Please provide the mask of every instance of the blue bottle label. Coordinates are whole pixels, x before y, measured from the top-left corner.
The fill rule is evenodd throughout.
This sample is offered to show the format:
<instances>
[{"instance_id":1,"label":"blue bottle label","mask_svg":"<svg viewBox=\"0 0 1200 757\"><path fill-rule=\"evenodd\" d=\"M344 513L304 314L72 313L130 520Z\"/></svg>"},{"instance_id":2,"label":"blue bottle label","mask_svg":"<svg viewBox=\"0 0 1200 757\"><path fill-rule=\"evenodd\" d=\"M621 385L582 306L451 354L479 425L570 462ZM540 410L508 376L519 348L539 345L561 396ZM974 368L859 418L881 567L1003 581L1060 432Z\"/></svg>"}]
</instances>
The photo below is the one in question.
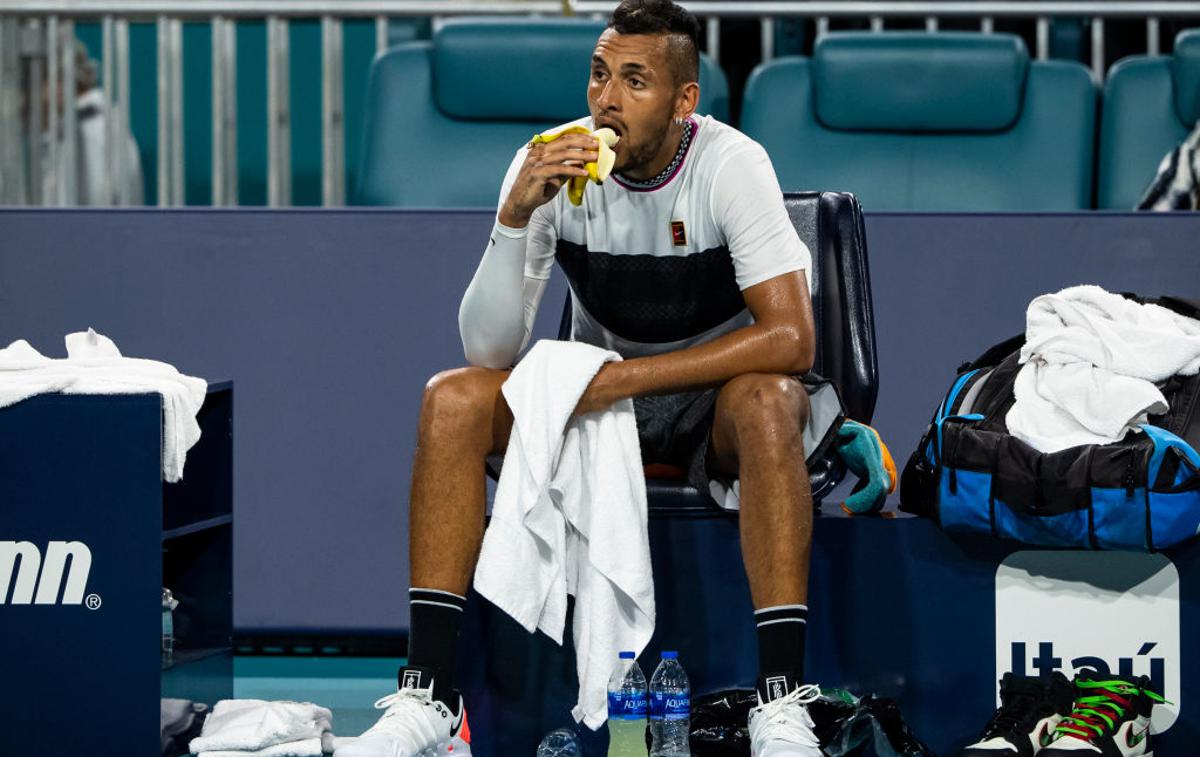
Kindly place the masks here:
<instances>
[{"instance_id":1,"label":"blue bottle label","mask_svg":"<svg viewBox=\"0 0 1200 757\"><path fill-rule=\"evenodd\" d=\"M658 691L651 695L650 709L652 719L679 720L688 718L690 714L690 702L688 697L677 693L669 693Z\"/></svg>"},{"instance_id":2,"label":"blue bottle label","mask_svg":"<svg viewBox=\"0 0 1200 757\"><path fill-rule=\"evenodd\" d=\"M647 715L647 700L645 695L631 695L618 692L609 692L608 697L608 707L610 719L622 720L645 719Z\"/></svg>"}]
</instances>

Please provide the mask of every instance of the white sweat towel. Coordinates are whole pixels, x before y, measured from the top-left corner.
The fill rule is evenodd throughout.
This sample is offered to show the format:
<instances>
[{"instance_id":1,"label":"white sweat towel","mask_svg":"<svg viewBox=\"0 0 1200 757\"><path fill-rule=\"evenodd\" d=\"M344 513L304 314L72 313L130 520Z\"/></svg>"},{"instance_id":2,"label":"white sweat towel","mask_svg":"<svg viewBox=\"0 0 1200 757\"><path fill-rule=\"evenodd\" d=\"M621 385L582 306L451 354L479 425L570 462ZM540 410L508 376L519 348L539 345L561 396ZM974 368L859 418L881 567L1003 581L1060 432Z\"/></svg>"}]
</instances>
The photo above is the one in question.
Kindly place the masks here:
<instances>
[{"instance_id":1,"label":"white sweat towel","mask_svg":"<svg viewBox=\"0 0 1200 757\"><path fill-rule=\"evenodd\" d=\"M278 744L255 750L211 750L197 753L193 750L197 757L323 757L325 751L322 738L312 738Z\"/></svg>"},{"instance_id":2,"label":"white sweat towel","mask_svg":"<svg viewBox=\"0 0 1200 757\"><path fill-rule=\"evenodd\" d=\"M514 423L475 575L475 589L532 633L538 629L561 645L569 594L576 596L573 629L580 691L572 716L594 730L607 720L607 682L623 649L641 653L654 631L655 609L648 537L645 483L632 399L621 400L608 409L572 419L572 411L603 363L622 359L615 353L582 343L542 340L533 346L501 388L514 416Z\"/></svg>"},{"instance_id":3,"label":"white sweat towel","mask_svg":"<svg viewBox=\"0 0 1200 757\"><path fill-rule=\"evenodd\" d=\"M332 727L332 713L326 708L307 702L236 699L219 701L205 722L200 736L191 741L189 748L193 754L212 753L242 755L252 754L267 757L317 757L323 753L322 738Z\"/></svg>"},{"instance_id":4,"label":"white sweat towel","mask_svg":"<svg viewBox=\"0 0 1200 757\"><path fill-rule=\"evenodd\" d=\"M1087 284L1038 297L1028 306L1026 340L1020 359L1024 365L1014 383L1015 403L1005 418L1010 433L1042 452L1053 452L1079 445L1115 443L1147 420L1147 415L1165 412L1168 404L1154 383L1178 374L1193 375L1200 371L1200 321L1184 317L1160 306L1140 304Z\"/></svg>"},{"instance_id":5,"label":"white sweat towel","mask_svg":"<svg viewBox=\"0 0 1200 757\"><path fill-rule=\"evenodd\" d=\"M196 418L205 398L208 383L202 379L184 375L171 365L156 361L123 357L112 340L90 329L66 335L67 359L54 359L43 356L25 340L17 340L0 351L0 408L46 393L87 394L114 394L159 393L163 399L162 474L165 481L175 482L182 478L187 451L200 439L200 428Z\"/></svg>"}]
</instances>

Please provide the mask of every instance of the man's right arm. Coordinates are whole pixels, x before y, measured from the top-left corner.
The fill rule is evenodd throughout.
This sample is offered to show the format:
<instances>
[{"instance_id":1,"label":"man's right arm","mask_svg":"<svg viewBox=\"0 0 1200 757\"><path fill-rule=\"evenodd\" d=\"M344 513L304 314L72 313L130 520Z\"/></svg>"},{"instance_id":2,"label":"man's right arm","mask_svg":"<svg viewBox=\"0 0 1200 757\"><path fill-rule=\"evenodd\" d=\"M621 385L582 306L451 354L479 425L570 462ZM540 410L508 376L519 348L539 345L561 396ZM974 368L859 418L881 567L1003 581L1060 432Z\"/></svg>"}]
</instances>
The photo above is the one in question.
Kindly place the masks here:
<instances>
[{"instance_id":1,"label":"man's right arm","mask_svg":"<svg viewBox=\"0 0 1200 757\"><path fill-rule=\"evenodd\" d=\"M466 358L469 364L491 368L509 368L527 341L553 262L555 238L552 201L567 178L588 174L582 167L583 162L597 160L594 137L569 134L547 145L541 144L519 151L508 171L501 190L498 216L482 259L460 305L459 324Z\"/></svg>"},{"instance_id":2,"label":"man's right arm","mask_svg":"<svg viewBox=\"0 0 1200 757\"><path fill-rule=\"evenodd\" d=\"M510 228L497 221L484 254L460 305L459 324L466 359L469 364L491 368L509 368L528 340L534 318L548 278L541 278L526 275L527 248L529 244L529 228Z\"/></svg>"}]
</instances>

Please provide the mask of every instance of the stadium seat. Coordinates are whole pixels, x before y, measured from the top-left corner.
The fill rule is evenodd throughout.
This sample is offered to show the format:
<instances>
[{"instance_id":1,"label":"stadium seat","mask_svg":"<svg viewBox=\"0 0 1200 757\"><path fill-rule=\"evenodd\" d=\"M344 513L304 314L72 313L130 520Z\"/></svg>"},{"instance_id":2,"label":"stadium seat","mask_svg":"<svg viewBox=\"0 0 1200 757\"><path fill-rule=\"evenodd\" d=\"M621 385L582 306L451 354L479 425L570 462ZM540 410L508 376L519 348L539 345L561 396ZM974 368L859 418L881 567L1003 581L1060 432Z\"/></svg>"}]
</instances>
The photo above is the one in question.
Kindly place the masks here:
<instances>
[{"instance_id":1,"label":"stadium seat","mask_svg":"<svg viewBox=\"0 0 1200 757\"><path fill-rule=\"evenodd\" d=\"M1120 61L1111 68L1105 88L1100 143L1098 207L1102 209L1131 209L1136 206L1154 177L1160 160L1185 138L1200 118L1200 29L1181 32L1175 40L1174 56L1137 56Z\"/></svg>"},{"instance_id":2,"label":"stadium seat","mask_svg":"<svg viewBox=\"0 0 1200 757\"><path fill-rule=\"evenodd\" d=\"M502 178L517 148L537 132L588 114L586 92L592 48L606 24L597 20L473 18L447 21L428 42L412 42L392 47L374 61L371 70L357 204L417 207L495 207ZM728 89L723 73L709 58L702 56L700 113L728 119Z\"/></svg>"},{"instance_id":3,"label":"stadium seat","mask_svg":"<svg viewBox=\"0 0 1200 757\"><path fill-rule=\"evenodd\" d=\"M855 193L868 211L1062 211L1091 208L1096 89L1091 73L1080 64L1059 61L1031 62L1023 42L1015 35L900 33L834 33L818 41L812 57L781 58L758 67L747 83L742 116L742 130L766 147L785 191L819 187Z\"/></svg>"}]
</instances>

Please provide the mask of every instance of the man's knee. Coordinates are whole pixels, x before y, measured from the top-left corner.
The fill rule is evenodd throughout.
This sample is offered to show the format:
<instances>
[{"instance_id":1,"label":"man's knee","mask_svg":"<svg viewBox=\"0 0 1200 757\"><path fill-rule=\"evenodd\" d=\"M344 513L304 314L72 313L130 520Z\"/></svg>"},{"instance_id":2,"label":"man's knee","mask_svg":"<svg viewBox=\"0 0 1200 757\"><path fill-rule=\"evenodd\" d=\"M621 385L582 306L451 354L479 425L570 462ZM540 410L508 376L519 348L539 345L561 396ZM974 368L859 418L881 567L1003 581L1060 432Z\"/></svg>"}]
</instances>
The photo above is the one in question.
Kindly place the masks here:
<instances>
[{"instance_id":1,"label":"man's knee","mask_svg":"<svg viewBox=\"0 0 1200 757\"><path fill-rule=\"evenodd\" d=\"M738 437L741 441L798 441L808 420L810 410L807 392L798 380L786 375L753 373L736 377L726 384L719 396L718 412L725 412L732 421Z\"/></svg>"},{"instance_id":2,"label":"man's knee","mask_svg":"<svg viewBox=\"0 0 1200 757\"><path fill-rule=\"evenodd\" d=\"M502 379L497 376L500 372L478 367L465 367L440 372L431 378L425 386L421 410L421 426L423 431L450 429L477 429L481 432L490 431L490 423Z\"/></svg>"}]
</instances>

